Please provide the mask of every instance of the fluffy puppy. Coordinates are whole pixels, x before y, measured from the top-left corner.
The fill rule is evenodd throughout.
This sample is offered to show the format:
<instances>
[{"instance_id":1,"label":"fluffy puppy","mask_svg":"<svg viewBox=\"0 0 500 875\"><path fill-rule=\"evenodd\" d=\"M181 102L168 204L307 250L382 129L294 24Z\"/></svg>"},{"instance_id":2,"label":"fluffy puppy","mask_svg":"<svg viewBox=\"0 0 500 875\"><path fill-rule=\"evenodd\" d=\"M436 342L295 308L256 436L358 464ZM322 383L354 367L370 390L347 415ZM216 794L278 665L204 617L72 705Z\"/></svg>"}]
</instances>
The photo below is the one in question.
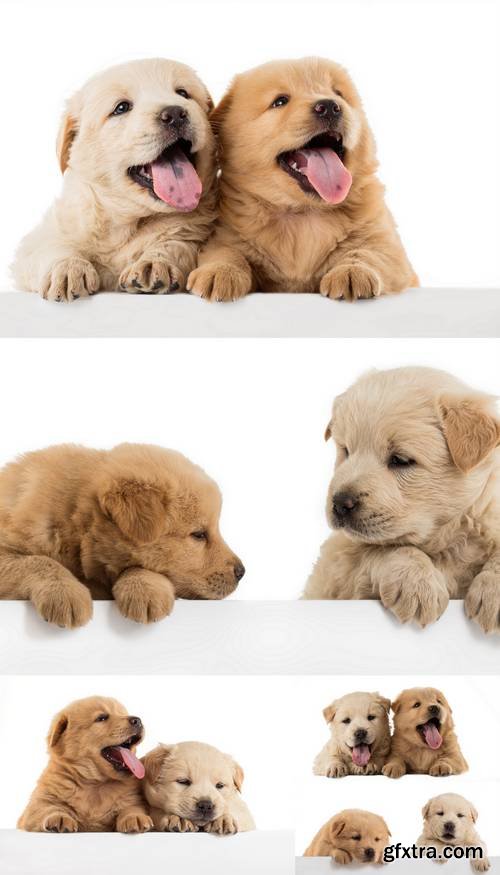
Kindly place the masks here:
<instances>
[{"instance_id":1,"label":"fluffy puppy","mask_svg":"<svg viewBox=\"0 0 500 875\"><path fill-rule=\"evenodd\" d=\"M486 846L479 836L474 827L478 816L478 812L473 805L461 796L453 793L448 793L430 799L422 810L424 821L424 829L417 842L417 846L431 848L442 855L444 847L480 848L483 856L471 857L470 861L473 869L480 872L487 871L491 865L487 855ZM441 857L438 862L447 863L447 858Z\"/></svg>"},{"instance_id":2,"label":"fluffy puppy","mask_svg":"<svg viewBox=\"0 0 500 875\"><path fill-rule=\"evenodd\" d=\"M129 716L124 706L114 699L95 696L73 702L53 718L49 731L48 742L49 763L40 777L27 806L17 824L20 829L38 832L97 832L101 831L146 832L154 825L145 808L140 789L140 781L144 776L144 767L135 754L136 747L144 738L144 727L139 717Z\"/></svg>"},{"instance_id":3,"label":"fluffy puppy","mask_svg":"<svg viewBox=\"0 0 500 875\"><path fill-rule=\"evenodd\" d=\"M255 824L246 804L240 796L244 775L243 770L232 758L209 745L197 742L184 742L173 745L161 744L144 757L145 777L144 790L156 830L171 832L205 832L221 835L226 835L255 829Z\"/></svg>"},{"instance_id":4,"label":"fluffy puppy","mask_svg":"<svg viewBox=\"0 0 500 875\"><path fill-rule=\"evenodd\" d=\"M379 599L402 623L414 620L422 627L440 618L450 599L465 599L465 612L486 632L500 632L500 510L498 476L500 469L500 424L493 398L471 388L446 372L420 367L368 372L335 401L325 437L333 437L337 448L336 466L327 497L327 520L335 532L323 545L319 558L306 585L304 598Z\"/></svg>"},{"instance_id":5,"label":"fluffy puppy","mask_svg":"<svg viewBox=\"0 0 500 875\"><path fill-rule=\"evenodd\" d=\"M0 471L0 599L31 599L41 618L65 627L83 626L92 616L92 598L114 599L124 617L143 623L159 620L171 612L175 598L221 599L233 592L244 573L243 565L222 539L219 529L221 494L216 484L202 470L179 453L151 445L122 444L107 452L71 445L61 445L27 454Z\"/></svg>"},{"instance_id":6,"label":"fluffy puppy","mask_svg":"<svg viewBox=\"0 0 500 875\"><path fill-rule=\"evenodd\" d=\"M373 813L357 809L348 809L340 812L324 824L305 851L303 856L331 856L338 864L348 864L353 862L373 864L383 862L383 855L391 834L383 818Z\"/></svg>"},{"instance_id":7,"label":"fluffy puppy","mask_svg":"<svg viewBox=\"0 0 500 875\"><path fill-rule=\"evenodd\" d=\"M390 700L382 697L379 693L356 692L346 695L333 702L322 711L330 730L331 738L315 759L313 767L314 774L334 778L342 777L350 774L359 775L379 774L388 757L390 749L390 731L389 722Z\"/></svg>"},{"instance_id":8,"label":"fluffy puppy","mask_svg":"<svg viewBox=\"0 0 500 875\"><path fill-rule=\"evenodd\" d=\"M169 60L155 59L129 62L94 76L69 100L57 139L57 154L64 177L62 194L39 224L21 243L12 269L17 286L54 301L69 301L102 290L120 289L126 292L163 293L184 287L189 272L195 265L199 245L207 238L215 215L215 174L214 141L207 115L212 105L208 91L190 67Z\"/></svg>"},{"instance_id":9,"label":"fluffy puppy","mask_svg":"<svg viewBox=\"0 0 500 875\"><path fill-rule=\"evenodd\" d=\"M402 691L392 705L394 716L394 729L390 756L382 771L387 777L398 778L406 773L421 774L428 774L432 776L446 776L467 772L468 766L462 754L455 734L451 708L442 692L433 688L415 688Z\"/></svg>"},{"instance_id":10,"label":"fluffy puppy","mask_svg":"<svg viewBox=\"0 0 500 875\"><path fill-rule=\"evenodd\" d=\"M214 236L200 255L199 266L190 276L187 288L208 299L229 300L239 298L254 290L269 292L318 292L330 298L352 300L396 292L419 283L401 244L393 219L384 202L384 189L375 175L377 167L374 142L357 91L346 70L330 60L309 58L272 62L237 76L211 118L219 140L221 161L220 215Z\"/></svg>"}]
</instances>

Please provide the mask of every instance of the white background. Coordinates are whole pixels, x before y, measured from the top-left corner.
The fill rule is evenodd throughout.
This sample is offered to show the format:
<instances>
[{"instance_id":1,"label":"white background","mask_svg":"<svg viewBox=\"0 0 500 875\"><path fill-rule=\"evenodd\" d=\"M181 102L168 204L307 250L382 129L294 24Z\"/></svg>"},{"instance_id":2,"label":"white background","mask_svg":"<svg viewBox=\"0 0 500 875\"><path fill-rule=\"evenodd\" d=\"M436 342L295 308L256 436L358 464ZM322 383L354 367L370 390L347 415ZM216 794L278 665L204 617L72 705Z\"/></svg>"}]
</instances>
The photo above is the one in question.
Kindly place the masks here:
<instances>
[{"instance_id":1,"label":"white background","mask_svg":"<svg viewBox=\"0 0 500 875\"><path fill-rule=\"evenodd\" d=\"M435 366L449 370L476 387L498 395L500 391L497 340L361 340L259 340L136 340L60 340L56 341L4 340L0 347L0 371L3 375L0 465L19 453L56 443L71 442L106 448L123 441L155 443L179 450L202 466L220 485L224 499L221 524L223 536L245 564L247 571L234 597L244 599L293 599L299 596L323 540L329 535L324 508L334 461L334 445L323 440L334 396L344 391L362 372L372 367L384 368L411 364Z\"/></svg>"},{"instance_id":2,"label":"white background","mask_svg":"<svg viewBox=\"0 0 500 875\"><path fill-rule=\"evenodd\" d=\"M403 677L215 678L102 677L98 679L85 677L65 678L8 677L0 680L0 748L3 752L2 785L10 790L0 795L0 828L13 828L46 761L45 739L52 716L75 698L94 694L111 695L144 720L147 736L138 753L144 754L160 741L168 743L184 740L206 741L233 755L246 771L242 793L260 829L296 829L296 851L301 854L322 823L344 807L362 807L385 816L395 840L411 845L421 832L421 808L431 796L446 792L459 792L475 804L479 811L478 831L488 844L491 855L500 853L498 822L500 764L494 750L500 730L500 678ZM433 685L444 691L453 709L457 735L470 769L465 775L439 779L426 776L407 776L395 782L383 777L328 779L312 775L312 761L329 737L321 710L335 698L355 690L378 690L392 700L406 686Z\"/></svg>"},{"instance_id":3,"label":"white background","mask_svg":"<svg viewBox=\"0 0 500 875\"><path fill-rule=\"evenodd\" d=\"M64 101L91 74L114 63L140 57L167 56L195 66L218 101L233 74L272 58L323 55L346 64L360 90L378 145L382 180L386 183L388 200L399 224L404 243L424 286L494 286L500 282L497 233L500 215L499 129L500 65L498 50L500 7L494 0L311 0L235 0L227 2L180 0L75 0L2 0L0 16L0 66L3 132L0 145L3 220L0 241L0 289L10 287L7 269L18 240L31 228L59 190L60 178L55 155L55 137Z\"/></svg>"}]
</instances>

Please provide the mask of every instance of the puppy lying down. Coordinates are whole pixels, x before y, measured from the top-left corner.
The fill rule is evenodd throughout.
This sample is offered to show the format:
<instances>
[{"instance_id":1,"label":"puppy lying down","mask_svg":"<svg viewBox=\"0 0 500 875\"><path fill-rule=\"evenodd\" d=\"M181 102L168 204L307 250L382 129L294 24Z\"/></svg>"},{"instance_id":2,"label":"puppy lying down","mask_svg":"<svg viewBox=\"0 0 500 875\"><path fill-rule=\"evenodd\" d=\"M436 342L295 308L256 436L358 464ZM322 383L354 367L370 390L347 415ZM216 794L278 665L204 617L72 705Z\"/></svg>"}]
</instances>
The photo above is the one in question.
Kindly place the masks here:
<instances>
[{"instance_id":1,"label":"puppy lying down","mask_svg":"<svg viewBox=\"0 0 500 875\"><path fill-rule=\"evenodd\" d=\"M144 790L156 830L172 832L205 832L224 835L255 829L255 823L245 803L240 796L244 775L240 766L229 756L209 745L197 742L185 742L173 745L161 744L144 757L145 778Z\"/></svg>"},{"instance_id":2,"label":"puppy lying down","mask_svg":"<svg viewBox=\"0 0 500 875\"><path fill-rule=\"evenodd\" d=\"M417 846L435 849L441 855L445 847L478 848L482 850L482 857L471 857L470 861L472 868L476 871L483 872L488 870L491 864L487 856L486 846L475 829L478 813L474 806L460 795L453 793L448 793L430 799L422 810L424 821L423 831L417 841ZM446 858L442 858L439 862L446 863Z\"/></svg>"},{"instance_id":3,"label":"puppy lying down","mask_svg":"<svg viewBox=\"0 0 500 875\"><path fill-rule=\"evenodd\" d=\"M391 834L383 818L370 812L356 809L347 809L340 812L323 825L305 851L304 856L332 857L335 862L341 864L360 863L367 864L382 863L384 850L388 843Z\"/></svg>"},{"instance_id":4,"label":"puppy lying down","mask_svg":"<svg viewBox=\"0 0 500 875\"><path fill-rule=\"evenodd\" d=\"M390 732L389 719L390 701L377 693L355 692L346 695L336 700L323 710L323 714L330 730L331 738L315 759L313 767L314 774L334 778L343 777L350 774L357 775L366 775L379 774L389 755L390 747Z\"/></svg>"},{"instance_id":5,"label":"puppy lying down","mask_svg":"<svg viewBox=\"0 0 500 875\"><path fill-rule=\"evenodd\" d=\"M12 270L18 287L36 292L51 301L69 301L103 290L162 294L185 286L186 277L195 266L199 245L207 238L215 215L215 166L213 138L207 116L212 104L205 86L188 66L167 60L155 59L128 62L92 77L68 102L57 140L57 154L64 177L62 193L41 222L20 244Z\"/></svg>"},{"instance_id":6,"label":"puppy lying down","mask_svg":"<svg viewBox=\"0 0 500 875\"><path fill-rule=\"evenodd\" d=\"M83 626L92 616L92 598L113 598L123 616L143 624L159 620L171 612L176 598L199 599L221 599L233 592L244 573L244 566L222 539L219 529L221 494L216 484L202 470L179 453L151 445L122 444L107 452L73 445L62 445L26 454L0 471L0 599L30 599L41 617L62 627Z\"/></svg>"},{"instance_id":7,"label":"puppy lying down","mask_svg":"<svg viewBox=\"0 0 500 875\"><path fill-rule=\"evenodd\" d=\"M500 453L500 423L493 398L462 383L450 374L429 368L407 367L393 370L368 372L335 401L325 437L333 437L337 450L335 472L329 488L326 511L329 524L336 532L322 545L320 555L304 590L305 599L379 599L402 623L414 620L423 627L440 618L450 599L464 599L466 614L486 632L500 632L500 514L499 491Z\"/></svg>"}]
</instances>

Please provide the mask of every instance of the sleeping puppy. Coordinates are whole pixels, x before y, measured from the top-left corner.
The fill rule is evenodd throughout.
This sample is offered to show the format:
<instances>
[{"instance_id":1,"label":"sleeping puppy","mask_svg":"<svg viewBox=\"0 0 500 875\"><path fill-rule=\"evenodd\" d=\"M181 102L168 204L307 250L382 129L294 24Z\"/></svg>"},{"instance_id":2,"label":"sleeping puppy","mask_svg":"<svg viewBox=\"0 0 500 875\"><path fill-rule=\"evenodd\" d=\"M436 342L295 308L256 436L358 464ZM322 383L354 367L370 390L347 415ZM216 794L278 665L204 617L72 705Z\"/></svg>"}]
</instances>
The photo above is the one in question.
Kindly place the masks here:
<instances>
[{"instance_id":1,"label":"sleeping puppy","mask_svg":"<svg viewBox=\"0 0 500 875\"><path fill-rule=\"evenodd\" d=\"M316 292L333 299L353 300L397 292L418 282L401 243L393 219L384 202L384 188L375 176L377 165L374 142L358 94L347 72L333 61L316 58L272 62L237 76L211 117L219 142L221 162L220 215L215 234L201 254L198 267L189 277L188 286L195 294L214 300L235 300L254 290L266 292Z\"/></svg>"},{"instance_id":2,"label":"sleeping puppy","mask_svg":"<svg viewBox=\"0 0 500 875\"><path fill-rule=\"evenodd\" d=\"M468 766L462 754L455 734L451 708L442 692L433 688L412 688L403 691L392 705L394 713L394 733L392 738L391 755L381 771L388 777L398 778L407 773L446 776L467 772Z\"/></svg>"},{"instance_id":3,"label":"sleeping puppy","mask_svg":"<svg viewBox=\"0 0 500 875\"><path fill-rule=\"evenodd\" d=\"M40 777L28 804L17 824L19 829L38 832L98 832L103 831L146 832L154 825L145 808L140 788L140 781L144 776L144 767L135 754L136 747L144 738L144 727L139 717L129 716L123 705L113 699L98 696L75 701L53 718L48 737L49 763Z\"/></svg>"},{"instance_id":4,"label":"sleeping puppy","mask_svg":"<svg viewBox=\"0 0 500 875\"><path fill-rule=\"evenodd\" d=\"M179 832L205 832L220 835L227 835L255 829L255 823L245 803L240 796L244 775L240 766L229 756L209 745L197 742L185 742L173 745L161 744L144 757L145 777L144 790L156 831Z\"/></svg>"},{"instance_id":5,"label":"sleeping puppy","mask_svg":"<svg viewBox=\"0 0 500 875\"><path fill-rule=\"evenodd\" d=\"M424 829L417 842L417 846L431 848L442 855L445 847L476 848L481 850L483 856L471 857L470 861L473 869L480 872L487 871L491 865L487 855L487 849L474 827L479 814L473 805L461 796L453 793L448 793L430 799L422 810L424 821ZM447 862L447 858L441 856L438 861L442 863Z\"/></svg>"},{"instance_id":6,"label":"sleeping puppy","mask_svg":"<svg viewBox=\"0 0 500 875\"><path fill-rule=\"evenodd\" d=\"M498 476L500 469L500 426L494 398L469 387L448 373L427 368L409 367L368 373L335 400L325 437L332 437L337 447L337 460L327 499L327 520L335 532L323 545L319 558L305 588L304 598L379 599L402 623L414 620L422 627L440 618L450 599L465 599L465 612L486 632L500 632L500 510Z\"/></svg>"},{"instance_id":7,"label":"sleeping puppy","mask_svg":"<svg viewBox=\"0 0 500 875\"><path fill-rule=\"evenodd\" d=\"M340 864L348 864L353 862L373 864L379 864L383 862L383 855L391 834L383 818L370 812L356 809L349 809L340 812L329 820L320 830L305 851L303 856L330 856L336 862Z\"/></svg>"},{"instance_id":8,"label":"sleeping puppy","mask_svg":"<svg viewBox=\"0 0 500 875\"><path fill-rule=\"evenodd\" d=\"M185 287L185 280L195 264L199 245L207 238L215 215L215 166L213 137L207 116L212 104L207 90L191 68L167 59L131 61L94 76L68 102L57 140L57 154L64 177L62 194L39 224L21 243L12 269L17 286L35 292L52 301L69 301L102 290L120 289L125 292L164 293Z\"/></svg>"},{"instance_id":9,"label":"sleeping puppy","mask_svg":"<svg viewBox=\"0 0 500 875\"><path fill-rule=\"evenodd\" d=\"M243 565L222 539L219 529L221 494L216 484L202 470L179 453L150 445L122 444L107 452L71 445L61 445L27 454L0 471L0 599L30 599L42 618L63 627L83 626L92 616L92 598L114 599L122 615L142 624L159 620L171 612L176 598L197 599L221 599L233 592L244 573Z\"/></svg>"},{"instance_id":10,"label":"sleeping puppy","mask_svg":"<svg viewBox=\"0 0 500 875\"><path fill-rule=\"evenodd\" d=\"M380 773L388 757L390 749L390 731L388 715L390 710L390 701L376 693L355 692L342 697L324 709L323 713L332 737L315 759L313 767L314 774L334 778L350 775L370 775Z\"/></svg>"}]
</instances>

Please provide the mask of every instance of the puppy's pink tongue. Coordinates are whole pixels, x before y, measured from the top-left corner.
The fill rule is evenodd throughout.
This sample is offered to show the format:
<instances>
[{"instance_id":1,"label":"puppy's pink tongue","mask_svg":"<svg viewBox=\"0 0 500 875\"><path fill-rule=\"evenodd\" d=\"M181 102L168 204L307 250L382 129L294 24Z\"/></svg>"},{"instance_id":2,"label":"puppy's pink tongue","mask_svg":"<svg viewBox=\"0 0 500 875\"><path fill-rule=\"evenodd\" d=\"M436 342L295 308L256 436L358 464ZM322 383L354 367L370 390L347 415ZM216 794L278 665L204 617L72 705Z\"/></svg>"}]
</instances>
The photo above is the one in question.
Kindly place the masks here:
<instances>
[{"instance_id":1,"label":"puppy's pink tongue","mask_svg":"<svg viewBox=\"0 0 500 875\"><path fill-rule=\"evenodd\" d=\"M135 777L142 779L145 774L145 770L144 766L131 750L125 747L118 746L116 750L123 763Z\"/></svg>"},{"instance_id":2,"label":"puppy's pink tongue","mask_svg":"<svg viewBox=\"0 0 500 875\"><path fill-rule=\"evenodd\" d=\"M359 745L352 748L352 759L355 764L359 766L365 766L369 762L371 754L370 749L368 745Z\"/></svg>"},{"instance_id":3,"label":"puppy's pink tongue","mask_svg":"<svg viewBox=\"0 0 500 875\"><path fill-rule=\"evenodd\" d=\"M352 177L334 150L328 147L298 150L292 154L297 163L297 169L306 176L309 182L320 196L329 203L336 204L340 203L346 198L352 183Z\"/></svg>"},{"instance_id":4,"label":"puppy's pink tongue","mask_svg":"<svg viewBox=\"0 0 500 875\"><path fill-rule=\"evenodd\" d=\"M151 164L151 173L153 180L153 189L158 198L180 211L190 212L198 206L202 191L202 184L194 167L179 145L175 146L168 151L168 159L162 158L158 159Z\"/></svg>"},{"instance_id":5,"label":"puppy's pink tongue","mask_svg":"<svg viewBox=\"0 0 500 875\"><path fill-rule=\"evenodd\" d=\"M437 728L434 724L429 722L423 725L423 730L424 738L426 743L430 748L434 750L439 749L442 743L442 738Z\"/></svg>"}]
</instances>

